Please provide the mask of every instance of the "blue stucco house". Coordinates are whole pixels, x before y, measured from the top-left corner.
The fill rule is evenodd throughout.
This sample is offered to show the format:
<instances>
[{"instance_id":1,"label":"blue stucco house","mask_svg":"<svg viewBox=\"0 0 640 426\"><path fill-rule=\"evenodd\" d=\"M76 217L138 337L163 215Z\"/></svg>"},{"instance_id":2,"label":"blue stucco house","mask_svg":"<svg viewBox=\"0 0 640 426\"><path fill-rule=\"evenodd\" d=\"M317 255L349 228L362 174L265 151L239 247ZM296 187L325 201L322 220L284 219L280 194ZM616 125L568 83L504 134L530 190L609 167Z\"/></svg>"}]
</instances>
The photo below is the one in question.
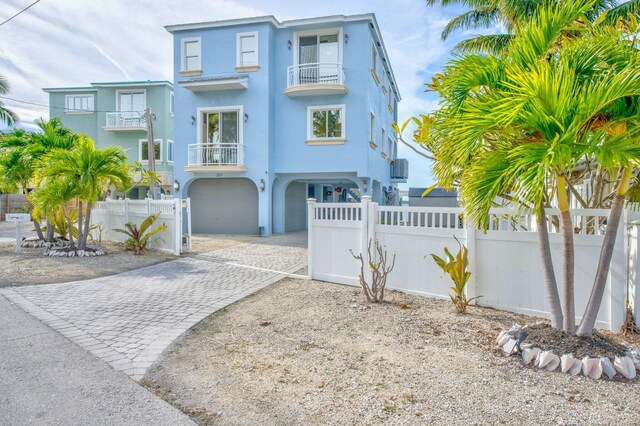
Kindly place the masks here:
<instances>
[{"instance_id":1,"label":"blue stucco house","mask_svg":"<svg viewBox=\"0 0 640 426\"><path fill-rule=\"evenodd\" d=\"M85 134L95 141L97 148L118 145L124 149L130 164L138 161L146 168L148 163L148 147L147 122L145 112L147 106L151 108L152 114L156 170L160 179L160 187L163 193L172 194L174 190L174 144L173 137L174 101L173 84L167 81L131 81L119 82L92 83L88 86L78 87L46 88L42 89L49 95L49 114L50 118L59 117L64 125L77 133ZM112 194L112 196L125 196L132 199L145 199L149 187L139 183L125 194ZM136 183L141 181L139 174L132 177Z\"/></svg>"},{"instance_id":2,"label":"blue stucco house","mask_svg":"<svg viewBox=\"0 0 640 426\"><path fill-rule=\"evenodd\" d=\"M173 37L175 97L175 178L179 184L181 197L191 197L194 233L270 234L306 229L306 198L311 197L321 202L355 202L365 193L383 205L397 198L397 183L406 182L408 167L406 160L396 158L397 142L390 123L397 120L397 105L401 98L375 16L366 14L351 16L342 15L280 22L272 16L166 26Z\"/></svg>"}]
</instances>

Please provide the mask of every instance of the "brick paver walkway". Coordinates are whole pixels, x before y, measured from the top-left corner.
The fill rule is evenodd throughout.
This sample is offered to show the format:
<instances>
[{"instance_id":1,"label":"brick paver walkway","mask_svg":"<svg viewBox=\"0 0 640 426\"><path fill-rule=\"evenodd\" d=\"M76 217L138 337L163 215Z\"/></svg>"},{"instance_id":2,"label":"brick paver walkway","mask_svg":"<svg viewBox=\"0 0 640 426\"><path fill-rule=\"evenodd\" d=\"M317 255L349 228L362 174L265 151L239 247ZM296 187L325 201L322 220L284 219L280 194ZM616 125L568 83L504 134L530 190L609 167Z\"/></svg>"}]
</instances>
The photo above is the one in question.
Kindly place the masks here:
<instances>
[{"instance_id":1,"label":"brick paver walkway","mask_svg":"<svg viewBox=\"0 0 640 426\"><path fill-rule=\"evenodd\" d=\"M138 381L171 342L192 326L212 313L306 266L306 234L288 234L256 241L194 257L185 258L108 277L68 283L0 289L1 294L72 341Z\"/></svg>"}]
</instances>

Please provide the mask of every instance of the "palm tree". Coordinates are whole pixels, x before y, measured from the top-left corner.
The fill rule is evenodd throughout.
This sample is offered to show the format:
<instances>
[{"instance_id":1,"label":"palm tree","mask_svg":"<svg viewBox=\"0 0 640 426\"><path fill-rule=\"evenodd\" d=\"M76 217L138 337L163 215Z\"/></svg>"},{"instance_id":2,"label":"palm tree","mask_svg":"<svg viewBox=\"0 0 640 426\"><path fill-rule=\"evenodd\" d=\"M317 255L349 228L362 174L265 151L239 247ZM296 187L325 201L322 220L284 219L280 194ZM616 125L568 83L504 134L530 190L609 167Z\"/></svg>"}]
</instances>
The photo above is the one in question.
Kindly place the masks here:
<instances>
[{"instance_id":1,"label":"palm tree","mask_svg":"<svg viewBox=\"0 0 640 426\"><path fill-rule=\"evenodd\" d=\"M0 122L10 126L16 123L19 119L17 115L13 112L4 106L3 102L0 100ZM7 81L0 75L0 95L3 95L9 92L9 85Z\"/></svg>"},{"instance_id":2,"label":"palm tree","mask_svg":"<svg viewBox=\"0 0 640 426\"><path fill-rule=\"evenodd\" d=\"M463 54L452 62L430 87L442 96L442 107L435 113L426 136L435 156L434 172L444 186L459 184L467 219L486 227L486 218L496 196L508 194L523 205L536 208L540 229L546 229L543 206L554 196L561 211L564 269L564 310L563 329L569 333L575 333L575 317L573 297L573 226L569 212L567 180L582 157L593 158L611 170L619 169L616 205L611 211L593 292L586 314L598 311L601 276L606 278L617 226L633 168L640 160L637 126L627 118L638 111L622 105L640 95L640 69L637 50L628 41L638 28L627 29L608 26L584 26L581 37L564 38L568 28L593 7L593 1L555 2L537 11L533 19L522 26L503 56ZM546 281L552 312L557 315L555 280L547 276ZM543 250L545 232L540 235L545 273L550 263L548 248ZM590 316L585 315L579 333L590 334Z\"/></svg>"},{"instance_id":3,"label":"palm tree","mask_svg":"<svg viewBox=\"0 0 640 426\"><path fill-rule=\"evenodd\" d=\"M452 34L458 31L474 29L486 29L499 26L506 30L505 34L478 35L462 41L456 45L455 49L461 51L469 53L499 53L505 51L513 40L520 26L528 21L542 8L552 6L558 0L425 0L428 6L438 5L443 6L457 5L470 9L454 18L446 25L441 35L442 40L446 40ZM640 15L640 0L631 0L621 4L616 0L594 0L590 8L585 11L588 18L594 20L601 16L606 23L613 24L619 18L625 18L630 14ZM602 15L606 12L606 16Z\"/></svg>"},{"instance_id":4,"label":"palm tree","mask_svg":"<svg viewBox=\"0 0 640 426\"><path fill-rule=\"evenodd\" d=\"M43 157L41 175L45 182L43 191L58 190L66 196L68 201L74 198L78 201L78 250L85 250L87 241L91 215L92 204L100 198L110 185L114 185L119 190L127 188L131 182L126 154L120 146L113 146L102 149L96 149L94 142L86 136L80 134L76 144L71 150L61 149L55 149ZM83 204L86 204L86 211L83 213Z\"/></svg>"}]
</instances>

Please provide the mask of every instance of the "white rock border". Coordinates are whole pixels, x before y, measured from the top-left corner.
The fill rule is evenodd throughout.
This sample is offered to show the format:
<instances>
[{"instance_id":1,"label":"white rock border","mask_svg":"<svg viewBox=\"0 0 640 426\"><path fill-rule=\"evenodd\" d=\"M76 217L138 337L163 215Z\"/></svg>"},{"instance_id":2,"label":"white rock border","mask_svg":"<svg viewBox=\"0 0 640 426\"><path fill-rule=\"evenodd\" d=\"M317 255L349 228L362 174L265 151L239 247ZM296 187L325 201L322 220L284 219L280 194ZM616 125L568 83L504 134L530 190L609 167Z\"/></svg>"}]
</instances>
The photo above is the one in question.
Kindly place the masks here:
<instances>
[{"instance_id":1,"label":"white rock border","mask_svg":"<svg viewBox=\"0 0 640 426\"><path fill-rule=\"evenodd\" d=\"M523 365L529 365L533 362L535 367L549 371L557 371L576 376L581 373L586 377L596 380L606 378L612 380L617 374L631 381L636 378L640 369L640 351L630 348L624 357L616 356L613 362L607 357L594 358L585 357L581 360L577 359L571 354L566 354L559 356L550 351L546 351L529 344L518 345L518 334L528 327L515 324L509 329L501 331L496 340L496 346L501 349L509 356L520 353Z\"/></svg>"}]
</instances>

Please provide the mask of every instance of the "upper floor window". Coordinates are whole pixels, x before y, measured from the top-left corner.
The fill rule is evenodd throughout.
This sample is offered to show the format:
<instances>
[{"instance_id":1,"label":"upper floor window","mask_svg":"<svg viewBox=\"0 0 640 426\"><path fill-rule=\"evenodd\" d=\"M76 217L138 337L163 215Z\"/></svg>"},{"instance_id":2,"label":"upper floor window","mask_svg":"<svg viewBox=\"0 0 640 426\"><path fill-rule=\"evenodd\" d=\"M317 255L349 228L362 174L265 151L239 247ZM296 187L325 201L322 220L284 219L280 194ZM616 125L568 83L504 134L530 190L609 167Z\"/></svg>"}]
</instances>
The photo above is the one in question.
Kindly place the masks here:
<instances>
[{"instance_id":1,"label":"upper floor window","mask_svg":"<svg viewBox=\"0 0 640 426\"><path fill-rule=\"evenodd\" d=\"M241 143L241 119L242 115L240 107L232 107L234 108L216 109L200 109L199 127L200 137L200 143L217 145L224 144L237 144Z\"/></svg>"},{"instance_id":2,"label":"upper floor window","mask_svg":"<svg viewBox=\"0 0 640 426\"><path fill-rule=\"evenodd\" d=\"M393 112L394 108L394 92L392 88L390 87L388 99L389 100L388 105L390 112Z\"/></svg>"},{"instance_id":3,"label":"upper floor window","mask_svg":"<svg viewBox=\"0 0 640 426\"><path fill-rule=\"evenodd\" d=\"M382 149L382 154L385 155L385 150L384 143L386 139L386 132L384 128L382 128L381 131L381 142L382 146L381 151Z\"/></svg>"},{"instance_id":4,"label":"upper floor window","mask_svg":"<svg viewBox=\"0 0 640 426\"><path fill-rule=\"evenodd\" d=\"M171 116L174 116L175 102L174 91L170 92L169 107L169 111Z\"/></svg>"},{"instance_id":5,"label":"upper floor window","mask_svg":"<svg viewBox=\"0 0 640 426\"><path fill-rule=\"evenodd\" d=\"M120 112L131 112L142 113L146 108L146 92L143 90L117 90L117 110Z\"/></svg>"},{"instance_id":6,"label":"upper floor window","mask_svg":"<svg viewBox=\"0 0 640 426\"><path fill-rule=\"evenodd\" d=\"M378 65L379 61L377 48L375 44L376 43L372 44L372 58L371 69L373 77L377 84L379 84L379 76Z\"/></svg>"},{"instance_id":7,"label":"upper floor window","mask_svg":"<svg viewBox=\"0 0 640 426\"><path fill-rule=\"evenodd\" d=\"M173 163L174 161L174 142L171 140L167 140L167 162L169 163Z\"/></svg>"},{"instance_id":8,"label":"upper floor window","mask_svg":"<svg viewBox=\"0 0 640 426\"><path fill-rule=\"evenodd\" d=\"M141 163L147 163L149 159L148 143L148 139L139 139L139 158ZM154 143L153 145L155 155L155 159L158 163L162 161L162 139L154 139Z\"/></svg>"},{"instance_id":9,"label":"upper floor window","mask_svg":"<svg viewBox=\"0 0 640 426\"><path fill-rule=\"evenodd\" d=\"M394 143L391 137L389 137L387 138L388 154L389 158L393 159L394 155Z\"/></svg>"},{"instance_id":10,"label":"upper floor window","mask_svg":"<svg viewBox=\"0 0 640 426\"><path fill-rule=\"evenodd\" d=\"M308 107L308 140L344 140L344 125L345 105L332 105L330 106Z\"/></svg>"},{"instance_id":11,"label":"upper floor window","mask_svg":"<svg viewBox=\"0 0 640 426\"><path fill-rule=\"evenodd\" d=\"M375 135L375 116L372 111L371 113L370 111L370 134L369 139L370 143L376 144L375 143L376 138Z\"/></svg>"},{"instance_id":12,"label":"upper floor window","mask_svg":"<svg viewBox=\"0 0 640 426\"><path fill-rule=\"evenodd\" d=\"M199 37L194 38L188 38L182 39L182 66L181 71L201 71L201 41Z\"/></svg>"},{"instance_id":13,"label":"upper floor window","mask_svg":"<svg viewBox=\"0 0 640 426\"><path fill-rule=\"evenodd\" d=\"M245 33L237 33L237 67L247 67L258 66L258 32L249 32Z\"/></svg>"},{"instance_id":14,"label":"upper floor window","mask_svg":"<svg viewBox=\"0 0 640 426\"><path fill-rule=\"evenodd\" d=\"M94 109L94 94L84 94L80 95L65 95L65 113L92 113Z\"/></svg>"},{"instance_id":15,"label":"upper floor window","mask_svg":"<svg viewBox=\"0 0 640 426\"><path fill-rule=\"evenodd\" d=\"M296 42L294 59L296 65L315 64L338 64L342 63L340 42L341 38L341 29L336 28L319 31L308 31L296 33Z\"/></svg>"}]
</instances>

